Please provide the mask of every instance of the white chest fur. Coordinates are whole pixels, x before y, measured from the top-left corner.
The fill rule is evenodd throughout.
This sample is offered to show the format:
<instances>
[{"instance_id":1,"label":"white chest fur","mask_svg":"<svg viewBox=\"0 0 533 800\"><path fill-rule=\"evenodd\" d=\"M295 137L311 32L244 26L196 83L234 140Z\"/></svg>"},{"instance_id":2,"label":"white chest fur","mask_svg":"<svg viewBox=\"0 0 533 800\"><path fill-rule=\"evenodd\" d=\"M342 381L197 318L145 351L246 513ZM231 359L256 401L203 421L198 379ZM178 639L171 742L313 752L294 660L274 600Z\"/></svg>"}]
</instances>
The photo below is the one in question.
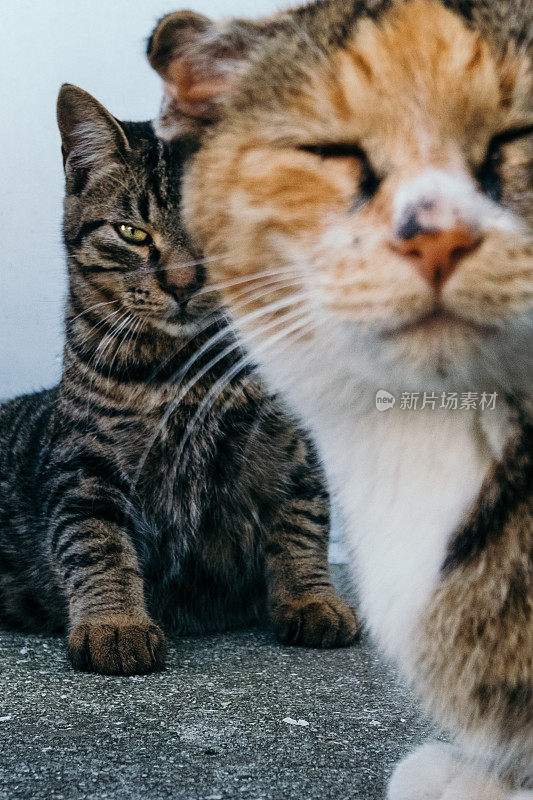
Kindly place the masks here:
<instances>
[{"instance_id":1,"label":"white chest fur","mask_svg":"<svg viewBox=\"0 0 533 800\"><path fill-rule=\"evenodd\" d=\"M495 459L499 459L510 430L509 412L500 393L496 410L448 410L427 408L410 411L398 407L381 412L375 408L376 376L356 374L345 347L336 347L333 338L331 350L314 349L312 369L303 350L298 358L298 348L286 348L267 360L258 352L258 361L263 359L263 374L273 389L282 390L287 400L312 431L327 472L330 486L344 513L350 558L360 597L360 609L369 628L387 654L410 673L413 636L417 634L419 621L439 581L440 571L450 539L467 516ZM479 388L472 378L472 390Z\"/></svg>"},{"instance_id":2,"label":"white chest fur","mask_svg":"<svg viewBox=\"0 0 533 800\"><path fill-rule=\"evenodd\" d=\"M476 497L495 456L472 411L405 411L397 408L386 412L371 411L357 418L335 419L336 424L320 425L319 437L322 451L329 466L330 477L346 516L348 546L352 552L351 559L361 598L361 610L371 631L389 656L398 661L409 672L410 641L421 615L438 583L439 573L450 537L461 523Z\"/></svg>"}]
</instances>

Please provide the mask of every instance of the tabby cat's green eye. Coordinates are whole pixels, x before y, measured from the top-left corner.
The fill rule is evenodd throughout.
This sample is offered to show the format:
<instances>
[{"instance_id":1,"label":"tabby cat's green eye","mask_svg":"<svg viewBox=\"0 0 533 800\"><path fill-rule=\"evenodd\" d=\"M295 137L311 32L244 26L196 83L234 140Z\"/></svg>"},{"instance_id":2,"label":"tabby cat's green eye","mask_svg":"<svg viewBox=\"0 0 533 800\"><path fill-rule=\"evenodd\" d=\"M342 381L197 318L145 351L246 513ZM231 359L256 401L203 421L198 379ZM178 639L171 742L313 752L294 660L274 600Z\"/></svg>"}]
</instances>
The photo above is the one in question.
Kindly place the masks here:
<instances>
[{"instance_id":1,"label":"tabby cat's green eye","mask_svg":"<svg viewBox=\"0 0 533 800\"><path fill-rule=\"evenodd\" d=\"M150 240L150 235L142 229L128 224L118 224L116 229L120 236L127 241L133 244L145 244Z\"/></svg>"}]
</instances>

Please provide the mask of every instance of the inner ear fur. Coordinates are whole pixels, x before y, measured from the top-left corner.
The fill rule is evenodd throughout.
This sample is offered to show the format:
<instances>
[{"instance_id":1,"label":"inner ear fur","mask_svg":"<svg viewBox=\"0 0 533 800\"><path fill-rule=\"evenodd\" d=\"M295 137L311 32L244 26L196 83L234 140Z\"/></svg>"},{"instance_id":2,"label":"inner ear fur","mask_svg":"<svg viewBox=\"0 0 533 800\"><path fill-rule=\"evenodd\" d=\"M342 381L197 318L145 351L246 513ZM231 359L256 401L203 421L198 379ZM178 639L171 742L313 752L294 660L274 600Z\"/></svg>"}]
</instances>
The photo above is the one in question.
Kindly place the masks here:
<instances>
[{"instance_id":1,"label":"inner ear fur","mask_svg":"<svg viewBox=\"0 0 533 800\"><path fill-rule=\"evenodd\" d=\"M214 22L208 18L190 11L179 11L165 16L157 25L148 42L147 53L150 64L163 78L165 86L165 97L159 123L159 132L166 139L185 131L189 132L205 123L216 119L223 104L231 94L238 79L244 72L251 55L261 41L271 35L276 25L269 21L256 22L244 20L232 20L220 23Z\"/></svg>"}]
</instances>

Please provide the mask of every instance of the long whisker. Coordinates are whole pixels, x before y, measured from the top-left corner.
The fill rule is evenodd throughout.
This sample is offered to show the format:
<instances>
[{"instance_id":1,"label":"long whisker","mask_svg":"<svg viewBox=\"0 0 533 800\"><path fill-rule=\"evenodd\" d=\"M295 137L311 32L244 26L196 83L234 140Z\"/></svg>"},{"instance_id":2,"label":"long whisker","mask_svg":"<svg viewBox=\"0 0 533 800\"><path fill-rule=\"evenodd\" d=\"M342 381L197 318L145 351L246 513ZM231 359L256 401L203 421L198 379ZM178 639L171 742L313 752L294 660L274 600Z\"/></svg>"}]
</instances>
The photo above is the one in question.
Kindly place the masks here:
<instances>
[{"instance_id":1,"label":"long whisker","mask_svg":"<svg viewBox=\"0 0 533 800\"><path fill-rule=\"evenodd\" d=\"M247 323L270 313L274 313L287 307L304 301L307 297L307 294L302 293L269 304L248 314L244 314L239 321L241 323ZM179 371L179 378L182 379L187 373L190 368L207 350L211 349L214 345L228 334L228 329L224 328L212 337L192 355ZM224 357L228 354L243 345L238 341L233 343L220 354L220 358ZM208 365L205 368L206 371L211 367Z\"/></svg>"},{"instance_id":2,"label":"long whisker","mask_svg":"<svg viewBox=\"0 0 533 800\"><path fill-rule=\"evenodd\" d=\"M130 351L131 349L131 356L133 357L135 351L135 347L139 336L145 324L145 321L141 316L135 320L129 329L128 328L122 340L119 344L109 368L109 372L107 382L107 388L109 385L109 379L110 379L114 361L116 358L120 348L127 346Z\"/></svg>"},{"instance_id":3,"label":"long whisker","mask_svg":"<svg viewBox=\"0 0 533 800\"><path fill-rule=\"evenodd\" d=\"M109 383L113 368L115 362L121 349L131 333L132 328L128 327L133 319L133 315L129 314L119 327L115 333L115 339L116 345L115 350L108 368L108 375L106 385L108 391ZM120 336L125 329L126 333L120 342Z\"/></svg>"},{"instance_id":4,"label":"long whisker","mask_svg":"<svg viewBox=\"0 0 533 800\"><path fill-rule=\"evenodd\" d=\"M152 380L156 378L165 368L168 364L174 360L179 353L193 341L198 336L206 331L220 319L220 310L216 309L201 317L198 322L205 321L203 325L198 328L193 335L188 338L172 351L154 370L151 376ZM144 386L140 386L137 394L141 394L144 390ZM229 331L226 326L226 333Z\"/></svg>"},{"instance_id":5,"label":"long whisker","mask_svg":"<svg viewBox=\"0 0 533 800\"><path fill-rule=\"evenodd\" d=\"M301 289L299 283L293 280L287 280L287 278L281 277L268 282L266 285L257 287L255 286L243 290L232 296L232 304L240 307L244 307L274 292L279 292L288 289ZM255 290L259 287L259 291Z\"/></svg>"},{"instance_id":6,"label":"long whisker","mask_svg":"<svg viewBox=\"0 0 533 800\"><path fill-rule=\"evenodd\" d=\"M176 481L178 473L182 474L186 465L186 461L181 459L185 444L192 434L196 426L201 423L216 401L237 375L251 363L252 356L246 354L220 377L203 399L195 414L189 423L180 442L176 455L173 461L173 475L171 483ZM306 331L310 324L302 313L298 312L298 319L296 323L271 337L262 343L261 350L271 346L273 342L287 337L300 328ZM241 389L250 383L257 380L257 376L254 372L240 383ZM221 415L227 407L233 403L233 399L229 397L221 409ZM285 320L290 317L294 317L294 313L285 315ZM288 344L293 345L294 338ZM172 497L169 504L171 508Z\"/></svg>"},{"instance_id":7,"label":"long whisker","mask_svg":"<svg viewBox=\"0 0 533 800\"><path fill-rule=\"evenodd\" d=\"M103 337L101 341L95 349L94 356L95 357L92 366L94 370L96 370L105 354L107 348L115 339L117 331L123 320L129 316L129 312L127 311L122 313L118 320L116 320L113 326L107 334Z\"/></svg>"},{"instance_id":8,"label":"long whisker","mask_svg":"<svg viewBox=\"0 0 533 800\"><path fill-rule=\"evenodd\" d=\"M89 308L85 309L72 318L67 321L71 324L76 321L79 317L83 316L93 310L97 308L107 306L114 303L119 302L116 300L113 300L105 302L100 302L89 307Z\"/></svg>"},{"instance_id":9,"label":"long whisker","mask_svg":"<svg viewBox=\"0 0 533 800\"><path fill-rule=\"evenodd\" d=\"M91 334L95 331L102 325L109 321L115 315L120 314L119 319L113 323L109 334L105 336L95 349L86 366L83 366L84 371L89 372L89 387L87 395L87 419L89 415L90 401L92 394L92 387L94 379L94 374L97 368L100 358L99 350L105 340L114 330L114 326L119 324L124 317L124 313L120 315L121 309L117 309L109 314L95 326L91 327Z\"/></svg>"},{"instance_id":10,"label":"long whisker","mask_svg":"<svg viewBox=\"0 0 533 800\"><path fill-rule=\"evenodd\" d=\"M163 362L162 368L182 350L187 346L199 335L207 329L219 318L220 312L224 313L224 309L216 308L218 309L211 310L206 314L199 318L198 322L202 322L206 320L205 324L200 326L198 330L175 350L172 353L170 357ZM268 287L248 298L248 302L256 301L270 292ZM279 279L280 283L283 280L283 284L279 288L291 288L294 284L283 279ZM234 296L235 300L245 296L254 290L248 289Z\"/></svg>"},{"instance_id":11,"label":"long whisker","mask_svg":"<svg viewBox=\"0 0 533 800\"><path fill-rule=\"evenodd\" d=\"M224 313L224 309L217 308L211 310L197 320L199 326L192 336L189 337L171 352L154 370L152 377L154 378L163 371L167 364L174 360L181 351L192 343L194 339L206 330L218 320L220 320L220 315ZM268 288L256 293L248 298L248 302L252 302L261 298L269 293L270 289ZM276 281L283 281L282 285L276 288L290 288L294 285L284 279L280 278ZM235 295L235 300L252 292L254 289L248 289ZM228 334L228 326L226 325L220 332L221 337ZM213 347L217 340L209 339ZM139 393L143 392L141 387Z\"/></svg>"},{"instance_id":12,"label":"long whisker","mask_svg":"<svg viewBox=\"0 0 533 800\"><path fill-rule=\"evenodd\" d=\"M269 278L278 275L296 275L300 274L296 268L292 267L285 267L285 268L274 270L266 270L247 276L235 279L208 284L197 292L196 296L221 290L242 284L256 282L258 278Z\"/></svg>"},{"instance_id":13,"label":"long whisker","mask_svg":"<svg viewBox=\"0 0 533 800\"><path fill-rule=\"evenodd\" d=\"M93 353L86 366L82 367L85 372L89 372L89 388L87 394L87 420L89 416L90 402L92 395L92 388L94 380L94 373L96 368L95 363L95 358L97 364L98 356L98 346ZM91 333L114 316L120 313L120 309L117 309L109 314L95 326L91 328Z\"/></svg>"},{"instance_id":14,"label":"long whisker","mask_svg":"<svg viewBox=\"0 0 533 800\"><path fill-rule=\"evenodd\" d=\"M202 323L196 332L172 352L154 371L154 378L162 371L168 363L178 355L180 351L189 345L195 338L206 330L219 319L221 311L218 309L211 310L200 318L198 322ZM268 287L262 291L251 294L259 285L272 282L277 286L281 284L288 288L291 284L283 277L276 277L269 274L263 280L254 282L254 286L238 293L234 298L236 301L241 298L248 296L248 302L251 302L268 293L269 289ZM119 333L118 327L125 316L122 316L116 323L109 335L103 339L98 346L95 353L94 364L91 366L97 367L100 359L111 342ZM228 334L228 330L226 326L219 332L220 334L215 340L211 339L211 346L213 346L222 338ZM117 310L99 322L92 330L94 330L104 322L118 312ZM144 320L141 326L139 324L139 333L144 324ZM142 393L142 387L138 390L138 394ZM133 331L131 334L133 339Z\"/></svg>"},{"instance_id":15,"label":"long whisker","mask_svg":"<svg viewBox=\"0 0 533 800\"><path fill-rule=\"evenodd\" d=\"M90 325L90 333L97 330L100 327L109 321L115 315L120 313L122 309L119 308L113 311L102 318L99 322L94 325Z\"/></svg>"}]
</instances>

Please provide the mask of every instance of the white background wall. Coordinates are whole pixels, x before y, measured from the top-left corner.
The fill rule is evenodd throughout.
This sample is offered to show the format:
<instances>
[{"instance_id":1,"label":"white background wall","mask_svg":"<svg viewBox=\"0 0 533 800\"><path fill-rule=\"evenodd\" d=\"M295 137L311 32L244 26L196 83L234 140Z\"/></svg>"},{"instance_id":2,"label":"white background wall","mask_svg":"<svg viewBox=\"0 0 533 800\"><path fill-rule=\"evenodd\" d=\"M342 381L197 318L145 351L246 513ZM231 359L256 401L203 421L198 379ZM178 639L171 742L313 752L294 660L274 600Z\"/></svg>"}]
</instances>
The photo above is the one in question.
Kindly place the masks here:
<instances>
[{"instance_id":1,"label":"white background wall","mask_svg":"<svg viewBox=\"0 0 533 800\"><path fill-rule=\"evenodd\" d=\"M161 16L180 7L180 0L0 0L2 39L0 55L0 398L50 385L58 379L62 345L62 307L65 290L65 273L61 239L61 207L63 183L59 138L55 120L55 105L58 89L63 82L75 83L93 94L121 119L147 119L157 114L161 83L144 58L145 40ZM275 0L191 0L190 7L215 17L233 14L253 16L270 12L278 6Z\"/></svg>"}]
</instances>

